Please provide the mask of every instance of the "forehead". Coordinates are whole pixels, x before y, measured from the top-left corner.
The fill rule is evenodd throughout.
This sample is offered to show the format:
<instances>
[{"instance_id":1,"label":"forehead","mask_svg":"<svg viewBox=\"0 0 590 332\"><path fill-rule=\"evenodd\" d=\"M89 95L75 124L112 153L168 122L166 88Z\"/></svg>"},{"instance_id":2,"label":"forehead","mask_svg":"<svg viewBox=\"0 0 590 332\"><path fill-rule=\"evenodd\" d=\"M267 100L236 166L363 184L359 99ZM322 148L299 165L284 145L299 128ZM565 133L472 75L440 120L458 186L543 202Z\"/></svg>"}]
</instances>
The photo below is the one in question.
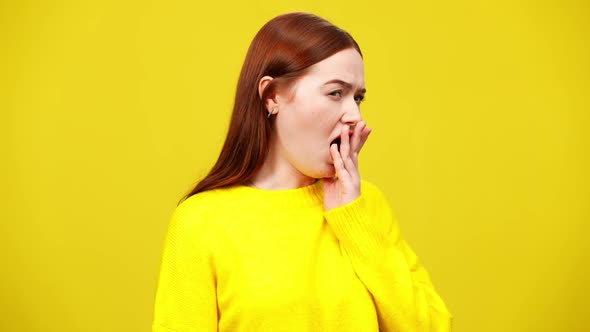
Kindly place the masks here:
<instances>
[{"instance_id":1,"label":"forehead","mask_svg":"<svg viewBox=\"0 0 590 332\"><path fill-rule=\"evenodd\" d=\"M364 65L361 55L354 49L350 48L339 52L311 66L306 74L304 78L322 83L332 80L337 79L348 82L357 87L364 88Z\"/></svg>"}]
</instances>

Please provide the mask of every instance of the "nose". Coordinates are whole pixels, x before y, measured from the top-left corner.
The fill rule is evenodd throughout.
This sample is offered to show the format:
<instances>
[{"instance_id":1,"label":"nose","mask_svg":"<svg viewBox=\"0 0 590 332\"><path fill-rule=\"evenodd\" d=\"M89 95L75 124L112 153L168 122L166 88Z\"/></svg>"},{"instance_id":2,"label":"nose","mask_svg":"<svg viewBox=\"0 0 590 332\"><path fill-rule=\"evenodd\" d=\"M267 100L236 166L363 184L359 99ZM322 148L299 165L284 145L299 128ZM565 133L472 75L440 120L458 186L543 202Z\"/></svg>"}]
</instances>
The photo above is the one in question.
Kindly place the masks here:
<instances>
[{"instance_id":1,"label":"nose","mask_svg":"<svg viewBox=\"0 0 590 332\"><path fill-rule=\"evenodd\" d=\"M362 121L362 117L360 112L360 108L354 98L350 98L350 100L345 103L344 107L345 107L343 116L342 117L342 122L343 122L348 125L352 128L359 122Z\"/></svg>"}]
</instances>

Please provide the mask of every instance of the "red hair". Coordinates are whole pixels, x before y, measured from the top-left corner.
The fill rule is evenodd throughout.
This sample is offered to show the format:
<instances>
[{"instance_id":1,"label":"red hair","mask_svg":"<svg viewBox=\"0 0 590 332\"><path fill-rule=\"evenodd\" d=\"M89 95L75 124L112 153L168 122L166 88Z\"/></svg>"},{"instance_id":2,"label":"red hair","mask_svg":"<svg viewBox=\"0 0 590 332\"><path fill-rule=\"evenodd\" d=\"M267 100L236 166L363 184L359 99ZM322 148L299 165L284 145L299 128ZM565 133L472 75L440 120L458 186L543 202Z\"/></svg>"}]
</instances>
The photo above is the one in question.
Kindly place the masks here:
<instances>
[{"instance_id":1,"label":"red hair","mask_svg":"<svg viewBox=\"0 0 590 332\"><path fill-rule=\"evenodd\" d=\"M359 46L350 34L316 15L305 13L289 13L274 18L264 25L254 38L248 50L239 78L230 125L224 145L217 161L206 177L199 182L184 198L186 198L203 191L244 183L252 178L262 165L268 153L272 122L272 118L268 119L265 100L273 95L277 90L290 87L297 79L305 74L308 67L323 60L344 49L354 48L362 55ZM269 76L273 78L264 90L263 95L259 96L258 86L260 79L265 76Z\"/></svg>"}]
</instances>

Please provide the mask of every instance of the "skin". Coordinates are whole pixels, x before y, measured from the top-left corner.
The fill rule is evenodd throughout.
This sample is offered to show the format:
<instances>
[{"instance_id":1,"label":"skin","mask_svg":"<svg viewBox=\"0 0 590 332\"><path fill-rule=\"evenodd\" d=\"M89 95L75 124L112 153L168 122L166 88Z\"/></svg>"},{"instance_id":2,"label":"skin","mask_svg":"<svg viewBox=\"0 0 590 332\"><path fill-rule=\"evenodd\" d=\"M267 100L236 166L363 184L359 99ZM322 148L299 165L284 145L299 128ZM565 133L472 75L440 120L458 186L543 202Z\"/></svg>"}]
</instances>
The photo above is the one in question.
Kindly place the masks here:
<instances>
[{"instance_id":1,"label":"skin","mask_svg":"<svg viewBox=\"0 0 590 332\"><path fill-rule=\"evenodd\" d=\"M360 109L360 103L364 97L365 89L363 60L358 52L351 48L339 52L311 66L307 72L288 91L279 91L265 101L266 108L275 115L269 153L262 167L249 184L255 187L270 190L292 189L310 185L320 178L324 178L324 208L328 210L347 204L360 196L360 174L358 168L358 155L371 131L362 120ZM266 76L259 81L259 95L273 78ZM329 144L337 137L341 137L340 149L334 144Z\"/></svg>"}]
</instances>

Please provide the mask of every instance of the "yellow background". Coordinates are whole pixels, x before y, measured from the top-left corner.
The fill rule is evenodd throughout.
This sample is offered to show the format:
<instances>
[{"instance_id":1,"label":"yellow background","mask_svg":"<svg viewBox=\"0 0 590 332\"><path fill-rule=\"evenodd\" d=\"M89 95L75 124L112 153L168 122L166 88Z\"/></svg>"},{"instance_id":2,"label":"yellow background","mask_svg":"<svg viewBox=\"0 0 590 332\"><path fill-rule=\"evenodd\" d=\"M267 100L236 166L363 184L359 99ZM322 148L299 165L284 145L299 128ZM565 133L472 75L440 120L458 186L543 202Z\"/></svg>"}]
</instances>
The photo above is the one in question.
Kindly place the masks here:
<instances>
[{"instance_id":1,"label":"yellow background","mask_svg":"<svg viewBox=\"0 0 590 332\"><path fill-rule=\"evenodd\" d=\"M587 1L344 1L340 2L236 1L92 1L3 1L0 5L0 92L1 220L0 331L149 331L164 234L176 202L213 164L225 135L238 73L248 45L256 32L268 19L289 10L313 11L354 34L365 55L368 95L362 111L374 130L362 156L362 174L386 192L404 234L430 272L434 283L455 317L453 331L587 331L590 325L588 241L590 216L589 162L590 78L590 9Z\"/></svg>"}]
</instances>

